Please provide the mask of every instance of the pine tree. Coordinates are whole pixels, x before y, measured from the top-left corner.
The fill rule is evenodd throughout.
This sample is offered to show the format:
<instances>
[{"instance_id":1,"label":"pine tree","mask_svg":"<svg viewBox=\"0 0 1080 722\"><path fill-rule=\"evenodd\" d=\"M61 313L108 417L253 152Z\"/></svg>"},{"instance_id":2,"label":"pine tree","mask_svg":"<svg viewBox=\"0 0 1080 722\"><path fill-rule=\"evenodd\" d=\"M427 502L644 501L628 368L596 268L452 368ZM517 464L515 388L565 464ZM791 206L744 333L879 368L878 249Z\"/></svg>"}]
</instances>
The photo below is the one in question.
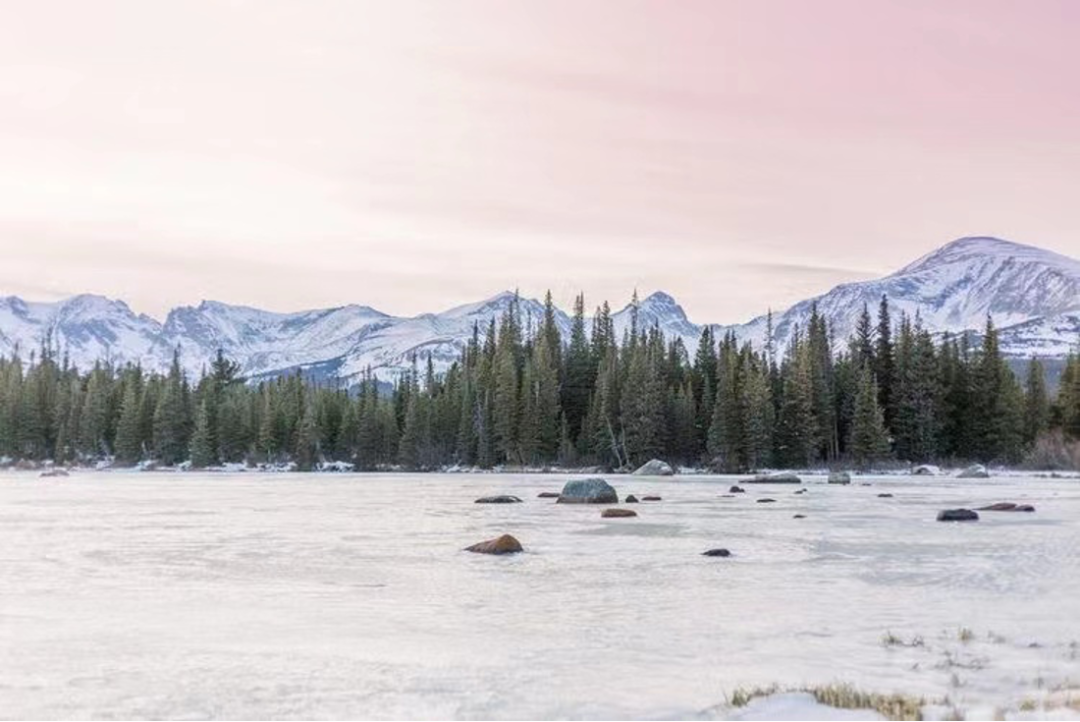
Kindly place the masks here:
<instances>
[{"instance_id":1,"label":"pine tree","mask_svg":"<svg viewBox=\"0 0 1080 722\"><path fill-rule=\"evenodd\" d=\"M142 398L141 388L142 380L140 371L136 369L128 374L124 384L124 392L117 429L116 442L116 455L119 462L127 465L134 464L143 458L145 440L142 434L141 416Z\"/></svg>"},{"instance_id":2,"label":"pine tree","mask_svg":"<svg viewBox=\"0 0 1080 722\"><path fill-rule=\"evenodd\" d=\"M210 401L204 400L199 406L196 416L195 425L190 444L190 458L193 467L201 469L215 465L217 462L211 422Z\"/></svg>"},{"instance_id":3,"label":"pine tree","mask_svg":"<svg viewBox=\"0 0 1080 722\"><path fill-rule=\"evenodd\" d=\"M1046 385L1045 372L1044 366L1039 359L1032 357L1029 362L1026 376L1024 416L1023 424L1025 445L1029 448L1033 446L1036 441L1049 427L1050 415L1050 403Z\"/></svg>"},{"instance_id":4,"label":"pine tree","mask_svg":"<svg viewBox=\"0 0 1080 722\"><path fill-rule=\"evenodd\" d=\"M889 450L888 435L885 427L884 414L879 402L879 393L868 365L864 365L859 374L854 415L848 447L852 460L859 469L867 469L887 455Z\"/></svg>"}]
</instances>

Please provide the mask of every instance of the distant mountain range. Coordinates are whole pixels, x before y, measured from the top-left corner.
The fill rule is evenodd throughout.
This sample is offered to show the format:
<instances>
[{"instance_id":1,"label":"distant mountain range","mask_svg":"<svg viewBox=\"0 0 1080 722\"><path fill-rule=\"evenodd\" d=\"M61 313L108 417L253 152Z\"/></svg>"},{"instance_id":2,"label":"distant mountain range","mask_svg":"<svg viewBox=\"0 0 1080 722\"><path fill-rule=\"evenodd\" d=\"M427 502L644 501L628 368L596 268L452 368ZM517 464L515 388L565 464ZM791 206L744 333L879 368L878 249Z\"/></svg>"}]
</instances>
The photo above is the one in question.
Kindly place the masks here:
<instances>
[{"instance_id":1,"label":"distant mountain range","mask_svg":"<svg viewBox=\"0 0 1080 722\"><path fill-rule=\"evenodd\" d=\"M10 355L17 349L26 357L50 334L55 347L81 369L107 358L118 363L135 362L152 369L166 369L177 346L187 373L197 377L220 348L241 364L244 374L252 378L269 377L298 370L352 384L370 366L381 380L391 381L410 365L412 355L431 356L437 369L444 369L457 358L477 322L482 330L511 304L514 295L506 291L490 299L432 314L400 318L360 305L283 314L210 301L171 310L164 322L133 312L124 302L85 294L52 303L28 302L14 296L0 297L0 354ZM925 327L934 332L980 331L989 314L1001 330L1003 350L1012 357L1061 358L1080 343L1080 261L1044 250L986 236L958 239L879 280L844 284L773 315L776 348L783 349L796 327L805 327L814 304L829 321L837 339L847 339L865 303L874 313L882 295L888 296L896 318L903 312L920 316ZM682 337L692 355L703 327L690 321L674 298L658 291L638 304L639 324L659 327L670 337ZM719 334L732 330L739 338L760 345L765 341L767 322L764 315L739 326L712 325ZM536 299L521 299L521 309L527 323L538 323L544 308ZM631 324L629 305L613 315L620 335ZM556 318L564 334L569 333L571 319L561 310Z\"/></svg>"}]
</instances>

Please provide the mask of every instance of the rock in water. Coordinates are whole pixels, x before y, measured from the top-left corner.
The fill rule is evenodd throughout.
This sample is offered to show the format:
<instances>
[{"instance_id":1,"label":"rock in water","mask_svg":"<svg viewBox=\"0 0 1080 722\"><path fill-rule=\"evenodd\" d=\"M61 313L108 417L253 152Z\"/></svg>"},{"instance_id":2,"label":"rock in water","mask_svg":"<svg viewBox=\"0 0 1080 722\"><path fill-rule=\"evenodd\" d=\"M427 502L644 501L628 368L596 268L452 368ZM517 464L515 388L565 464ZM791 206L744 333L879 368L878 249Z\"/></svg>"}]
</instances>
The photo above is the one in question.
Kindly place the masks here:
<instances>
[{"instance_id":1,"label":"rock in water","mask_svg":"<svg viewBox=\"0 0 1080 722\"><path fill-rule=\"evenodd\" d=\"M986 479L991 477L986 467L980 464L976 464L966 468L957 475L957 478L968 479Z\"/></svg>"},{"instance_id":2,"label":"rock in water","mask_svg":"<svg viewBox=\"0 0 1080 722\"><path fill-rule=\"evenodd\" d=\"M745 493L745 489L742 488L736 485L735 485L731 487L730 486L729 493L735 494L733 493Z\"/></svg>"},{"instance_id":3,"label":"rock in water","mask_svg":"<svg viewBox=\"0 0 1080 722\"><path fill-rule=\"evenodd\" d=\"M805 519L806 517L805 515L801 514L795 514L792 519Z\"/></svg>"},{"instance_id":4,"label":"rock in water","mask_svg":"<svg viewBox=\"0 0 1080 722\"><path fill-rule=\"evenodd\" d=\"M621 518L636 517L637 513L633 510L618 508L610 508L602 511L601 518Z\"/></svg>"},{"instance_id":5,"label":"rock in water","mask_svg":"<svg viewBox=\"0 0 1080 722\"><path fill-rule=\"evenodd\" d=\"M577 504L617 504L619 500L615 489L602 479L598 478L591 478L582 480L574 480L566 483L556 503Z\"/></svg>"},{"instance_id":6,"label":"rock in water","mask_svg":"<svg viewBox=\"0 0 1080 722\"><path fill-rule=\"evenodd\" d=\"M656 459L649 461L633 472L633 475L652 476L670 476L674 475L674 470L670 465L663 461Z\"/></svg>"},{"instance_id":7,"label":"rock in water","mask_svg":"<svg viewBox=\"0 0 1080 722\"><path fill-rule=\"evenodd\" d=\"M846 485L851 483L851 476L849 472L845 471L835 471L830 473L827 480L829 484L833 484Z\"/></svg>"},{"instance_id":8,"label":"rock in water","mask_svg":"<svg viewBox=\"0 0 1080 722\"><path fill-rule=\"evenodd\" d=\"M558 492L542 492L538 494L538 498L550 499L551 498L557 499L562 495Z\"/></svg>"},{"instance_id":9,"label":"rock in water","mask_svg":"<svg viewBox=\"0 0 1080 722\"><path fill-rule=\"evenodd\" d=\"M1013 512L1034 512L1035 508L1030 505L1022 505L1006 502L999 502L988 506L980 507L978 511Z\"/></svg>"},{"instance_id":10,"label":"rock in water","mask_svg":"<svg viewBox=\"0 0 1080 722\"><path fill-rule=\"evenodd\" d=\"M473 502L479 504L501 504L522 503L521 499L515 496L505 495L500 495L498 496L483 497Z\"/></svg>"},{"instance_id":11,"label":"rock in water","mask_svg":"<svg viewBox=\"0 0 1080 722\"><path fill-rule=\"evenodd\" d=\"M790 484L802 484L801 478L792 472L775 472L766 474L759 474L743 483L772 483L777 484L781 483Z\"/></svg>"},{"instance_id":12,"label":"rock in water","mask_svg":"<svg viewBox=\"0 0 1080 722\"><path fill-rule=\"evenodd\" d=\"M775 499L769 498L760 498L755 501L760 504L771 503L775 503L776 501Z\"/></svg>"},{"instance_id":13,"label":"rock in water","mask_svg":"<svg viewBox=\"0 0 1080 722\"><path fill-rule=\"evenodd\" d=\"M626 497L624 501L628 504L633 503L638 503L639 501L636 496L635 496L631 494Z\"/></svg>"},{"instance_id":14,"label":"rock in water","mask_svg":"<svg viewBox=\"0 0 1080 722\"><path fill-rule=\"evenodd\" d=\"M660 496L651 495L642 497L642 500L646 502L658 502L663 500Z\"/></svg>"},{"instance_id":15,"label":"rock in water","mask_svg":"<svg viewBox=\"0 0 1080 722\"><path fill-rule=\"evenodd\" d=\"M523 548L518 540L512 536L507 534L494 539L478 543L466 548L466 551L476 553L498 555L510 554L522 552Z\"/></svg>"},{"instance_id":16,"label":"rock in water","mask_svg":"<svg viewBox=\"0 0 1080 722\"><path fill-rule=\"evenodd\" d=\"M893 498L893 494L889 493L881 493L876 496L879 498Z\"/></svg>"},{"instance_id":17,"label":"rock in water","mask_svg":"<svg viewBox=\"0 0 1080 722\"><path fill-rule=\"evenodd\" d=\"M725 558L731 556L731 552L727 549L721 548L711 549L707 551L702 554L703 556L712 557L721 557Z\"/></svg>"},{"instance_id":18,"label":"rock in water","mask_svg":"<svg viewBox=\"0 0 1080 722\"><path fill-rule=\"evenodd\" d=\"M911 474L917 476L936 476L940 475L940 468L934 465L920 465L913 468Z\"/></svg>"},{"instance_id":19,"label":"rock in water","mask_svg":"<svg viewBox=\"0 0 1080 722\"><path fill-rule=\"evenodd\" d=\"M50 468L41 472L40 477L68 477L69 473L64 469L54 468Z\"/></svg>"},{"instance_id":20,"label":"rock in water","mask_svg":"<svg viewBox=\"0 0 1080 722\"><path fill-rule=\"evenodd\" d=\"M939 512L937 516L937 521L942 522L967 521L975 521L979 520L979 515L975 512L968 509L950 509Z\"/></svg>"}]
</instances>

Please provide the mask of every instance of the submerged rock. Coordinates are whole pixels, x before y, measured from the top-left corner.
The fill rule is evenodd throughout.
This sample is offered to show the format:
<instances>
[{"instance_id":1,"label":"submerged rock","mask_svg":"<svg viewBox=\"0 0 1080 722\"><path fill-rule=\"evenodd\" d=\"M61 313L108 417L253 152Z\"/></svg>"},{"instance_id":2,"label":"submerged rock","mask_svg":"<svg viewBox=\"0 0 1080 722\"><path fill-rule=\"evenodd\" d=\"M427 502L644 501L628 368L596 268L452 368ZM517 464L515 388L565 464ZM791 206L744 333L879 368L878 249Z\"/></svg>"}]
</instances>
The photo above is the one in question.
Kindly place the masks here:
<instances>
[{"instance_id":1,"label":"submerged rock","mask_svg":"<svg viewBox=\"0 0 1080 722\"><path fill-rule=\"evenodd\" d=\"M523 551L523 547L517 539L510 535L506 534L494 539L478 543L466 548L465 551L484 554L499 555L518 553Z\"/></svg>"},{"instance_id":2,"label":"submerged rock","mask_svg":"<svg viewBox=\"0 0 1080 722\"><path fill-rule=\"evenodd\" d=\"M742 488L736 485L734 485L729 489L729 493L745 493L745 489Z\"/></svg>"},{"instance_id":3,"label":"submerged rock","mask_svg":"<svg viewBox=\"0 0 1080 722\"><path fill-rule=\"evenodd\" d=\"M795 514L792 519L804 519L807 517L803 514Z\"/></svg>"},{"instance_id":4,"label":"submerged rock","mask_svg":"<svg viewBox=\"0 0 1080 722\"><path fill-rule=\"evenodd\" d=\"M657 502L662 501L662 497L654 495L649 495L642 497L642 501L647 502Z\"/></svg>"},{"instance_id":5,"label":"submerged rock","mask_svg":"<svg viewBox=\"0 0 1080 722\"><path fill-rule=\"evenodd\" d=\"M637 516L637 512L628 509L618 508L610 508L602 511L601 518L622 518L635 517Z\"/></svg>"},{"instance_id":6,"label":"submerged rock","mask_svg":"<svg viewBox=\"0 0 1080 722\"><path fill-rule=\"evenodd\" d=\"M68 477L69 473L65 469L55 468L50 468L41 472L39 476L42 477Z\"/></svg>"},{"instance_id":7,"label":"submerged rock","mask_svg":"<svg viewBox=\"0 0 1080 722\"><path fill-rule=\"evenodd\" d=\"M880 493L876 496L879 498L893 498L894 495L890 493Z\"/></svg>"},{"instance_id":8,"label":"submerged rock","mask_svg":"<svg viewBox=\"0 0 1080 722\"><path fill-rule=\"evenodd\" d=\"M954 509L944 510L938 513L937 517L937 521L942 522L967 521L975 521L979 520L979 516L974 510L962 509Z\"/></svg>"},{"instance_id":9,"label":"submerged rock","mask_svg":"<svg viewBox=\"0 0 1080 722\"><path fill-rule=\"evenodd\" d=\"M711 557L722 557L724 558L732 556L731 552L727 549L723 548L717 548L708 550L702 554L702 556Z\"/></svg>"},{"instance_id":10,"label":"submerged rock","mask_svg":"<svg viewBox=\"0 0 1080 722\"><path fill-rule=\"evenodd\" d=\"M482 504L501 504L522 503L522 499L515 496L507 495L500 495L496 496L483 497L477 500L473 503Z\"/></svg>"},{"instance_id":11,"label":"submerged rock","mask_svg":"<svg viewBox=\"0 0 1080 722\"><path fill-rule=\"evenodd\" d=\"M785 472L774 472L766 474L759 474L750 479L745 481L744 483L801 484L802 482L799 476L792 472L783 471Z\"/></svg>"},{"instance_id":12,"label":"submerged rock","mask_svg":"<svg viewBox=\"0 0 1080 722\"><path fill-rule=\"evenodd\" d=\"M574 480L566 483L558 499L558 503L575 504L618 504L618 497L616 491L605 480L598 478L590 478L582 480Z\"/></svg>"},{"instance_id":13,"label":"submerged rock","mask_svg":"<svg viewBox=\"0 0 1080 722\"><path fill-rule=\"evenodd\" d=\"M941 472L940 468L934 465L925 464L917 466L912 469L911 474L917 476L938 476Z\"/></svg>"},{"instance_id":14,"label":"submerged rock","mask_svg":"<svg viewBox=\"0 0 1080 722\"><path fill-rule=\"evenodd\" d=\"M652 459L634 471L632 475L653 476L671 476L675 473L673 468L666 462L656 459Z\"/></svg>"},{"instance_id":15,"label":"submerged rock","mask_svg":"<svg viewBox=\"0 0 1080 722\"><path fill-rule=\"evenodd\" d=\"M1007 502L1001 502L978 508L978 511L1007 512L1034 512L1035 508L1030 505L1024 505Z\"/></svg>"},{"instance_id":16,"label":"submerged rock","mask_svg":"<svg viewBox=\"0 0 1080 722\"><path fill-rule=\"evenodd\" d=\"M851 483L851 474L846 471L834 471L829 474L827 482L830 484L846 485Z\"/></svg>"},{"instance_id":17,"label":"submerged rock","mask_svg":"<svg viewBox=\"0 0 1080 722\"><path fill-rule=\"evenodd\" d=\"M794 495L801 495L807 493L807 489L800 489L796 491L795 490Z\"/></svg>"},{"instance_id":18,"label":"submerged rock","mask_svg":"<svg viewBox=\"0 0 1080 722\"><path fill-rule=\"evenodd\" d=\"M961 471L957 476L957 478L968 479L986 479L991 477L986 467L980 464L974 464Z\"/></svg>"},{"instance_id":19,"label":"submerged rock","mask_svg":"<svg viewBox=\"0 0 1080 722\"><path fill-rule=\"evenodd\" d=\"M537 498L550 499L555 498L553 499L557 499L562 495L558 492L540 492Z\"/></svg>"},{"instance_id":20,"label":"submerged rock","mask_svg":"<svg viewBox=\"0 0 1080 722\"><path fill-rule=\"evenodd\" d=\"M631 503L638 503L639 501L636 496L632 495L629 495L625 498L624 503L630 504Z\"/></svg>"},{"instance_id":21,"label":"submerged rock","mask_svg":"<svg viewBox=\"0 0 1080 722\"><path fill-rule=\"evenodd\" d=\"M769 503L775 503L776 501L775 499L769 498L760 498L756 500L756 503L762 504Z\"/></svg>"}]
</instances>

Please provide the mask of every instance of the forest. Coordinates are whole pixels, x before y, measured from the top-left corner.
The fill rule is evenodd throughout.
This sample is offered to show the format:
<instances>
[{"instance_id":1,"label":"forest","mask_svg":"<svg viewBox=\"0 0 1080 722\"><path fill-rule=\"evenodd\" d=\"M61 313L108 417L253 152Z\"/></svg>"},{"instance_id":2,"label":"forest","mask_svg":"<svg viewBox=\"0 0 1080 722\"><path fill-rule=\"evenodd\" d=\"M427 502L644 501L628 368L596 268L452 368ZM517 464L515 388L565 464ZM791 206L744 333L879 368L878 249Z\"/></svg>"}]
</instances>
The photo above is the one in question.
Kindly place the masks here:
<instances>
[{"instance_id":1,"label":"forest","mask_svg":"<svg viewBox=\"0 0 1080 722\"><path fill-rule=\"evenodd\" d=\"M345 461L360 469L439 470L450 466L490 468L599 467L628 470L650 459L726 472L776 468L890 468L899 464L947 461L1058 465L1076 463L1080 434L1080 355L1070 356L1056 394L1049 394L1041 363L1033 358L1019 378L1003 358L991 320L981 334L935 337L915 317L892 318L886 297L873 314L864 308L852 338L837 341L816 309L806 328L797 330L787 348L755 347L705 329L693 351L653 327L639 327L636 313L619 339L606 302L587 319L583 295L576 299L570 336L562 339L549 293L542 318L525 323L517 302L485 328L475 327L458 360L444 373L435 373L430 358L413 357L412 369L389 386L369 372L352 386L313 381L300 372L256 383L243 378L239 365L221 353L197 380L185 377L177 353L167 374L100 363L86 372L72 367L47 341L28 356L0 359L0 455L8 460L51 460L58 464L110 463L121 466L151 461L163 466L210 467L226 463L293 464L304 471L329 461Z\"/></svg>"}]
</instances>

